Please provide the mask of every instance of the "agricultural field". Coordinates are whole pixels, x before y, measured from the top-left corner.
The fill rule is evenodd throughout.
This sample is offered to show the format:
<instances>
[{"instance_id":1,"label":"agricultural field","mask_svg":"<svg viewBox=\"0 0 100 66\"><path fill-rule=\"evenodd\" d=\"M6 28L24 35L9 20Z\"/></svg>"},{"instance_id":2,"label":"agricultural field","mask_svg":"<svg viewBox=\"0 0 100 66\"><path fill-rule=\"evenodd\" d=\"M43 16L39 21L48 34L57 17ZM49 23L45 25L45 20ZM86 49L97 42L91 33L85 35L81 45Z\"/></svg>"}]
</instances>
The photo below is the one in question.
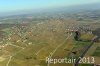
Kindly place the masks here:
<instances>
[{"instance_id":1,"label":"agricultural field","mask_svg":"<svg viewBox=\"0 0 100 66\"><path fill-rule=\"evenodd\" d=\"M97 47L93 55L94 56L100 57L100 47Z\"/></svg>"}]
</instances>

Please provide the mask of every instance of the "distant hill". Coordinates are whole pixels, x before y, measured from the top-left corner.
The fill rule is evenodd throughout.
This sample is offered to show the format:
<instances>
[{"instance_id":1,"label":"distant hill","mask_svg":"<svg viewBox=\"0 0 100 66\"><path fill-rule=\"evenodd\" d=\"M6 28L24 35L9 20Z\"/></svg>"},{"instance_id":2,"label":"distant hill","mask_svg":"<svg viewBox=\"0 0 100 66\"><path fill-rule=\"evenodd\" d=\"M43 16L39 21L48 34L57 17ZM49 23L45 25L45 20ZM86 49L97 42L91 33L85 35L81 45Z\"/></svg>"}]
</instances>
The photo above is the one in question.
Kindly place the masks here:
<instances>
[{"instance_id":1,"label":"distant hill","mask_svg":"<svg viewBox=\"0 0 100 66\"><path fill-rule=\"evenodd\" d=\"M34 14L38 14L42 13L55 12L60 12L64 11L72 13L72 12L83 11L87 10L91 11L96 10L100 10L100 6L99 8L100 4L100 3L94 3L96 4L92 4L78 5L66 7L62 7L50 9L48 8L49 9L39 10L28 10L23 12L23 11L18 12L4 13L0 13L0 17L14 15L22 15L25 14L23 15Z\"/></svg>"}]
</instances>

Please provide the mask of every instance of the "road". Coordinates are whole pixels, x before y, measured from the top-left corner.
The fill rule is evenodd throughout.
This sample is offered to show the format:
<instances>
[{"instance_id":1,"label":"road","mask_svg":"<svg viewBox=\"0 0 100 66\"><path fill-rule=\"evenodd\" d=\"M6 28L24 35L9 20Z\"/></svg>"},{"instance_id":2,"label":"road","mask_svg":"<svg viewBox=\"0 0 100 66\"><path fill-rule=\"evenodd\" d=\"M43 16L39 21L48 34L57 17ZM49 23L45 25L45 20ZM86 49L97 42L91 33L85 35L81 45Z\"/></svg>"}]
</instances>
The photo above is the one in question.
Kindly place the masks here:
<instances>
[{"instance_id":1,"label":"road","mask_svg":"<svg viewBox=\"0 0 100 66\"><path fill-rule=\"evenodd\" d=\"M13 56L10 56L10 58L7 63L6 66L8 66Z\"/></svg>"},{"instance_id":2,"label":"road","mask_svg":"<svg viewBox=\"0 0 100 66\"><path fill-rule=\"evenodd\" d=\"M95 37L88 46L84 49L82 54L80 56L81 58L85 57L84 56L90 48L98 38L99 37ZM74 66L78 66L79 65L79 61L82 59L79 58L78 58L75 64L74 65Z\"/></svg>"}]
</instances>

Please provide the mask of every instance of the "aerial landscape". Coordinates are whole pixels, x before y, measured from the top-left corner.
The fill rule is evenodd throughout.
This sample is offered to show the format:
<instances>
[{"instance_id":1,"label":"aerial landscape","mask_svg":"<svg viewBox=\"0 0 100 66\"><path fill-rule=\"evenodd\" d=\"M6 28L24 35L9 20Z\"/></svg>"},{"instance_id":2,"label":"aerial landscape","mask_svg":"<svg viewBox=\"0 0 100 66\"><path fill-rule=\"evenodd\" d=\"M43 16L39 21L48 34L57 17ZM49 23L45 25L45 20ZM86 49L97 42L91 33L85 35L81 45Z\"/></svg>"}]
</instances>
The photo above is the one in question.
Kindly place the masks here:
<instances>
[{"instance_id":1,"label":"aerial landscape","mask_svg":"<svg viewBox=\"0 0 100 66\"><path fill-rule=\"evenodd\" d=\"M47 0L49 1L43 0L36 0L38 1L32 0L25 0L27 1L21 0L11 0L5 1L7 0L1 0L0 3L0 66L100 66L100 6L100 2L99 0L87 1L86 2L83 0L78 0L74 2L73 0L53 0L55 1Z\"/></svg>"}]
</instances>

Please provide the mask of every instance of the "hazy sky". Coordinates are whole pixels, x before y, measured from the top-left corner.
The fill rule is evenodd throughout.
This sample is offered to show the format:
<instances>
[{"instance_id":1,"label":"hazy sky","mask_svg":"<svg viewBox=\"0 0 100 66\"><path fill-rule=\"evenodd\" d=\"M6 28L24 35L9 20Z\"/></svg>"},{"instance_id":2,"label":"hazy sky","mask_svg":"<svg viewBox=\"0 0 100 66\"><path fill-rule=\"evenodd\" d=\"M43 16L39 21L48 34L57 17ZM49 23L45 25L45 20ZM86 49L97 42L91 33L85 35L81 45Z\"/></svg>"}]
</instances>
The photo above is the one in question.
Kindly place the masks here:
<instances>
[{"instance_id":1,"label":"hazy sky","mask_svg":"<svg viewBox=\"0 0 100 66\"><path fill-rule=\"evenodd\" d=\"M100 2L100 0L0 0L0 12L10 12L23 10L36 9L42 9L51 8L65 6L77 5L81 4L85 4L96 3Z\"/></svg>"}]
</instances>

